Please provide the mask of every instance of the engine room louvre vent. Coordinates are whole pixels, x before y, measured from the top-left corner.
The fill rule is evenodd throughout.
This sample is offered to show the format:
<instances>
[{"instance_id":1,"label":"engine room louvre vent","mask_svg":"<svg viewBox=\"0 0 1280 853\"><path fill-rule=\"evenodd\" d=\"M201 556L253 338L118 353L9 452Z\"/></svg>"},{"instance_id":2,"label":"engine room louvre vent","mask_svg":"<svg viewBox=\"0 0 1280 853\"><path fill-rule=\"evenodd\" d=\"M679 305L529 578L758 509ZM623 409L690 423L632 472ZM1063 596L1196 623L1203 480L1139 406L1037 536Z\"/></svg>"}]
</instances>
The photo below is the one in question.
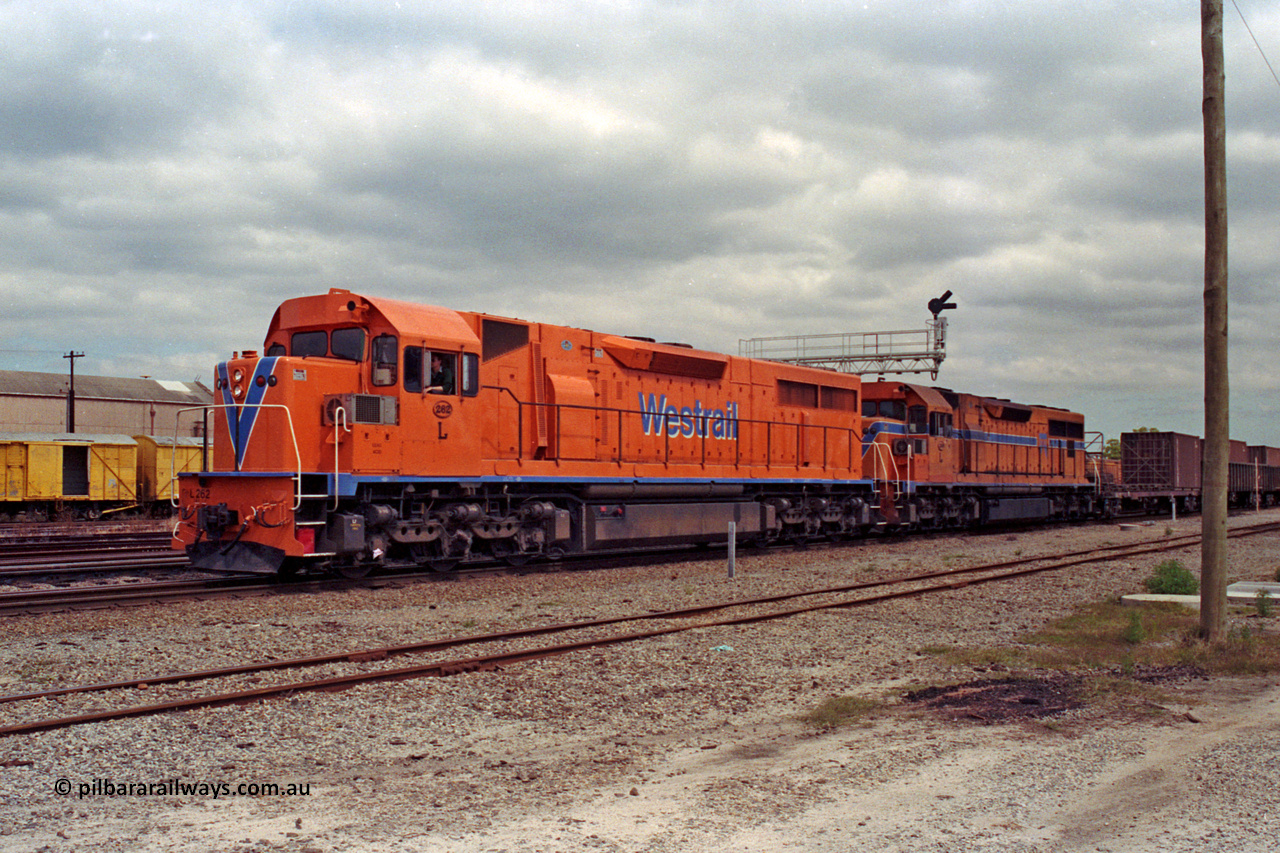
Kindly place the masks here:
<instances>
[{"instance_id":1,"label":"engine room louvre vent","mask_svg":"<svg viewBox=\"0 0 1280 853\"><path fill-rule=\"evenodd\" d=\"M362 394L349 394L327 397L324 410L325 424L332 425L335 421L338 408L345 409L347 422L352 424L393 425L398 424L398 398L389 396Z\"/></svg>"},{"instance_id":2,"label":"engine room louvre vent","mask_svg":"<svg viewBox=\"0 0 1280 853\"><path fill-rule=\"evenodd\" d=\"M488 361L529 345L529 326L488 318L483 318L482 323L482 361Z\"/></svg>"}]
</instances>

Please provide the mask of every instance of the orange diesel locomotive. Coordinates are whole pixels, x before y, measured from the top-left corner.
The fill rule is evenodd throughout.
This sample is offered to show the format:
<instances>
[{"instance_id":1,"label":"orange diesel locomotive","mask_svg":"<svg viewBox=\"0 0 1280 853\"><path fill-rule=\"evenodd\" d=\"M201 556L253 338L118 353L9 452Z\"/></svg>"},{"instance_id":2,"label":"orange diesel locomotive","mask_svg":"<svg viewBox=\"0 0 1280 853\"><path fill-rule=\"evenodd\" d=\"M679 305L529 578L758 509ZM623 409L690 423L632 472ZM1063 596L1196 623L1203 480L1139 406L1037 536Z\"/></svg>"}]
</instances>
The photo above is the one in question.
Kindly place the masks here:
<instances>
[{"instance_id":1,"label":"orange diesel locomotive","mask_svg":"<svg viewBox=\"0 0 1280 853\"><path fill-rule=\"evenodd\" d=\"M1049 519L1071 519L1107 515L1113 510L1091 471L1085 449L1084 415L1056 408L1026 405L905 383L883 381L864 384L862 412L867 435L887 439L893 468L867 470L877 480L880 496L878 504L888 519L925 528Z\"/></svg>"},{"instance_id":2,"label":"orange diesel locomotive","mask_svg":"<svg viewBox=\"0 0 1280 853\"><path fill-rule=\"evenodd\" d=\"M687 347L374 298L336 290L282 303L271 323L262 354L247 351L217 367L212 433L217 468L180 481L181 509L175 536L198 567L267 573L317 563L354 575L383 564L450 566L465 560L501 558L513 563L570 552L632 549L659 544L726 541L729 521L745 539L860 532L873 525L873 484L864 478L859 376L692 350Z\"/></svg>"},{"instance_id":3,"label":"orange diesel locomotive","mask_svg":"<svg viewBox=\"0 0 1280 853\"><path fill-rule=\"evenodd\" d=\"M245 352L217 367L212 430L217 469L180 478L181 512L174 538L200 568L271 573L307 567L357 575L382 565L452 566L467 560L553 558L569 553L726 541L731 521L739 537L762 542L864 533L879 527L942 526L1070 514L1083 504L1062 498L1092 490L1073 454L1083 418L1056 410L998 427L983 420L991 402L898 383L863 383L857 375L699 351L684 346L375 298L338 290L283 302L272 320L262 352ZM1070 435L1054 433L1056 420L1069 424Z\"/></svg>"}]
</instances>

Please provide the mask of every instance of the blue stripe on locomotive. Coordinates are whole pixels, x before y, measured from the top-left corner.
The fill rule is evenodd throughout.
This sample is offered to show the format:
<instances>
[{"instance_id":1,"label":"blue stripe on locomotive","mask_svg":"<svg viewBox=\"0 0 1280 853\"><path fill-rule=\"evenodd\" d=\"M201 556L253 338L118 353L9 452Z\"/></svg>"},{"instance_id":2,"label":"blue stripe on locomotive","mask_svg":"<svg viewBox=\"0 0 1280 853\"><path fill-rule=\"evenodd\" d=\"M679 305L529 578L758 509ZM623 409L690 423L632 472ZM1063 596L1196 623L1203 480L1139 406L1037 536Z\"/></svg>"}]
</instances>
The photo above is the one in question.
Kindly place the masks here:
<instances>
[{"instance_id":1,"label":"blue stripe on locomotive","mask_svg":"<svg viewBox=\"0 0 1280 853\"><path fill-rule=\"evenodd\" d=\"M260 359L256 366L253 377L248 380L244 406L234 401L227 362L220 362L217 367L217 374L220 381L222 401L228 428L228 434L235 453L235 466L238 471L242 465L247 447L261 408L261 402L268 386L266 380L273 372L278 358L273 356ZM260 377L265 381L260 385L256 380Z\"/></svg>"}]
</instances>

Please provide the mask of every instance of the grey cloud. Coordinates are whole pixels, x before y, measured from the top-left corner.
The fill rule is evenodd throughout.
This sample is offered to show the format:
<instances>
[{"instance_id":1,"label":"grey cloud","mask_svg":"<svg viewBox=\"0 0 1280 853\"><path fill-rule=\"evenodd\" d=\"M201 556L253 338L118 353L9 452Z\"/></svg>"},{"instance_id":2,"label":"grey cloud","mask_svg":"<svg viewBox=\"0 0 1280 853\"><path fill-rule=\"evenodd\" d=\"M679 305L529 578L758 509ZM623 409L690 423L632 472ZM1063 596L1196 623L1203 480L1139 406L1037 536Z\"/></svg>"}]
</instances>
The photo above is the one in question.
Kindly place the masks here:
<instances>
[{"instance_id":1,"label":"grey cloud","mask_svg":"<svg viewBox=\"0 0 1280 853\"><path fill-rule=\"evenodd\" d=\"M738 337L919 326L927 299L953 288L959 302L941 383L1079 408L1110 430L1142 421L1122 408L1181 413L1167 426L1196 431L1196 340L1202 270L1198 17L1182 3L755 2L501 3L264 2L170 9L123 0L102 6L21 0L0 8L0 302L30 309L35 321L0 315L0 335L40 334L125 373L207 375L211 359L258 344L275 304L287 297L340 285L405 298L670 339L734 351ZM1272 175L1280 158L1275 86L1237 24L1228 19L1233 298L1246 351L1266 351L1276 277ZM1243 5L1263 43L1280 57L1280 5L1264 0ZM1262 433L1265 423L1243 400L1238 422ZM1265 384L1254 365L1241 361L1241 388Z\"/></svg>"}]
</instances>

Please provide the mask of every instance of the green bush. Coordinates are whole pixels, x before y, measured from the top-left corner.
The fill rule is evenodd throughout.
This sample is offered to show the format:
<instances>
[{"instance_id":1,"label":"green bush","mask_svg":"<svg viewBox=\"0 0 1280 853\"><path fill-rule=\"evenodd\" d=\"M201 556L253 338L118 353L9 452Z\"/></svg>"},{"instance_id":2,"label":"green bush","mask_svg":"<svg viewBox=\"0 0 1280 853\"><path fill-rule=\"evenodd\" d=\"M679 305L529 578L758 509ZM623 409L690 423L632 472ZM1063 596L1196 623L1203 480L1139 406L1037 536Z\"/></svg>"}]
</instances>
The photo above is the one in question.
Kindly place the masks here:
<instances>
[{"instance_id":1,"label":"green bush","mask_svg":"<svg viewBox=\"0 0 1280 853\"><path fill-rule=\"evenodd\" d=\"M1149 593L1159 594L1192 595L1198 593L1198 579L1177 560L1167 560L1156 567L1155 574L1145 580L1144 585Z\"/></svg>"}]
</instances>

